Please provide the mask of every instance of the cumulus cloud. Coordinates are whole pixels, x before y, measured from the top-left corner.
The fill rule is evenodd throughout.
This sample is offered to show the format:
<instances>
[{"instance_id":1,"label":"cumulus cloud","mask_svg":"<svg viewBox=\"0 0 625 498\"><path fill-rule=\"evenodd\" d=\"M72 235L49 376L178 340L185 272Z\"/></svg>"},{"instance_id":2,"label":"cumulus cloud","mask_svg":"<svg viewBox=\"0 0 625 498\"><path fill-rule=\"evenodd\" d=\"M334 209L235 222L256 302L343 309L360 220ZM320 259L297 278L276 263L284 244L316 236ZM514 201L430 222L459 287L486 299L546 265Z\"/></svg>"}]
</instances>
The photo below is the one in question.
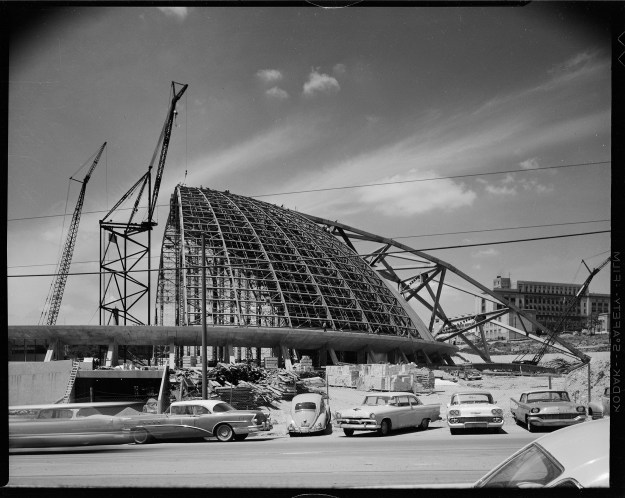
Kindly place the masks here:
<instances>
[{"instance_id":1,"label":"cumulus cloud","mask_svg":"<svg viewBox=\"0 0 625 498\"><path fill-rule=\"evenodd\" d=\"M499 256L500 252L493 248L488 248L490 249L482 249L475 252L471 255L475 258L481 258Z\"/></svg>"},{"instance_id":2,"label":"cumulus cloud","mask_svg":"<svg viewBox=\"0 0 625 498\"><path fill-rule=\"evenodd\" d=\"M333 73L337 75L341 75L345 73L346 71L346 66L340 62L333 67Z\"/></svg>"},{"instance_id":3,"label":"cumulus cloud","mask_svg":"<svg viewBox=\"0 0 625 498\"><path fill-rule=\"evenodd\" d=\"M526 160L519 163L520 167L524 169L536 169L540 167L540 166L536 158L531 158Z\"/></svg>"},{"instance_id":4,"label":"cumulus cloud","mask_svg":"<svg viewBox=\"0 0 625 498\"><path fill-rule=\"evenodd\" d=\"M282 80L283 76L279 70L273 69L264 69L257 71L256 76L264 82L267 83L274 83L278 81Z\"/></svg>"},{"instance_id":5,"label":"cumulus cloud","mask_svg":"<svg viewBox=\"0 0 625 498\"><path fill-rule=\"evenodd\" d=\"M505 195L517 195L516 187L510 187L503 185L500 186L487 184L485 188L486 191L491 194L500 196Z\"/></svg>"},{"instance_id":6,"label":"cumulus cloud","mask_svg":"<svg viewBox=\"0 0 625 498\"><path fill-rule=\"evenodd\" d=\"M335 78L324 73L320 73L314 69L308 76L308 81L304 84L303 93L306 96L312 96L318 93L324 93L329 94L336 93L340 90L340 86L338 82Z\"/></svg>"},{"instance_id":7,"label":"cumulus cloud","mask_svg":"<svg viewBox=\"0 0 625 498\"><path fill-rule=\"evenodd\" d=\"M274 86L265 92L268 96L275 99L282 100L288 99L289 95L285 90L279 88Z\"/></svg>"},{"instance_id":8,"label":"cumulus cloud","mask_svg":"<svg viewBox=\"0 0 625 498\"><path fill-rule=\"evenodd\" d=\"M415 180L437 176L434 172L418 172L415 168L404 174L398 174L383 179L375 183L396 182L407 182L405 183L396 183L380 188L363 189L360 194L360 202L386 215L393 216L409 216L435 210L451 210L471 206L478 195L463 185L448 179L437 181L414 182L410 180Z\"/></svg>"},{"instance_id":9,"label":"cumulus cloud","mask_svg":"<svg viewBox=\"0 0 625 498\"><path fill-rule=\"evenodd\" d=\"M169 17L174 17L181 21L185 20L188 15L189 11L188 7L158 7L159 10Z\"/></svg>"}]
</instances>

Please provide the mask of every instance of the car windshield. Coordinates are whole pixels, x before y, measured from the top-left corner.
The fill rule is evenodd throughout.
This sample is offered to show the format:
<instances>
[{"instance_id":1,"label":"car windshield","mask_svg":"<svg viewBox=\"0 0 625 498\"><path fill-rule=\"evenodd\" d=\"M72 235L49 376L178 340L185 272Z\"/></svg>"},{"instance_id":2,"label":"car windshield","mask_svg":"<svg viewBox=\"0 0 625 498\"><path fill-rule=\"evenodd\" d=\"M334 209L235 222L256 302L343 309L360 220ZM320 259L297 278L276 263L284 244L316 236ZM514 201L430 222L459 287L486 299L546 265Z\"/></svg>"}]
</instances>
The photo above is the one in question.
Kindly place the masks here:
<instances>
[{"instance_id":1,"label":"car windshield","mask_svg":"<svg viewBox=\"0 0 625 498\"><path fill-rule=\"evenodd\" d=\"M299 402L301 403L296 403L295 407L295 411L311 410L314 411L316 410L316 404L313 402Z\"/></svg>"},{"instance_id":2,"label":"car windshield","mask_svg":"<svg viewBox=\"0 0 625 498\"><path fill-rule=\"evenodd\" d=\"M527 398L527 403L544 402L570 402L569 397L567 392L562 391L562 392L547 391L545 392L540 392L528 393Z\"/></svg>"},{"instance_id":3,"label":"car windshield","mask_svg":"<svg viewBox=\"0 0 625 498\"><path fill-rule=\"evenodd\" d=\"M386 396L366 396L363 402L363 405L371 406L382 405L386 405L390 402L390 397Z\"/></svg>"},{"instance_id":4,"label":"car windshield","mask_svg":"<svg viewBox=\"0 0 625 498\"><path fill-rule=\"evenodd\" d=\"M235 408L228 404L224 402L222 402L215 405L214 404L213 411L214 413L231 411L235 410Z\"/></svg>"},{"instance_id":5,"label":"car windshield","mask_svg":"<svg viewBox=\"0 0 625 498\"><path fill-rule=\"evenodd\" d=\"M558 477L563 471L562 466L537 444L533 443L524 450L487 475L478 482L477 487L533 487L544 486Z\"/></svg>"},{"instance_id":6,"label":"car windshield","mask_svg":"<svg viewBox=\"0 0 625 498\"><path fill-rule=\"evenodd\" d=\"M492 398L487 394L463 394L457 396L455 404L475 404L488 403L492 403Z\"/></svg>"}]
</instances>

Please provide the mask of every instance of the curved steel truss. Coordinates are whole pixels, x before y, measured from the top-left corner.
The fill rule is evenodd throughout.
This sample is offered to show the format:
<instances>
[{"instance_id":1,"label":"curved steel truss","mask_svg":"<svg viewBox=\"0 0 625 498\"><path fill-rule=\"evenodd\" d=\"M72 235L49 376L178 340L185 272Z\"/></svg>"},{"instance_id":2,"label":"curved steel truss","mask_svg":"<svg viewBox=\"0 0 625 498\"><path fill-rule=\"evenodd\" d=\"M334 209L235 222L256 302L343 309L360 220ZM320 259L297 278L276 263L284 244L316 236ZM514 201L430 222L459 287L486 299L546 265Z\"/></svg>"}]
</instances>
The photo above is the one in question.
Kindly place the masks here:
<instances>
[{"instance_id":1,"label":"curved steel truss","mask_svg":"<svg viewBox=\"0 0 625 498\"><path fill-rule=\"evenodd\" d=\"M156 300L157 324L167 326L200 325L202 315L201 267L207 268L207 324L215 326L258 327L345 331L400 336L428 341L446 342L457 337L462 340L486 361L491 361L482 326L497 320L497 324L541 342L546 340L531 332L536 329L550 332L535 319L448 263L395 241L336 222L300 213L250 198L213 190L179 185L172 196L169 216L163 240ZM492 310L451 317L445 305L450 290L469 294L490 302ZM552 347L583 360L587 357L556 337ZM202 263L202 237L205 237L206 259ZM507 315L513 315L519 320L500 320Z\"/></svg>"}]
</instances>

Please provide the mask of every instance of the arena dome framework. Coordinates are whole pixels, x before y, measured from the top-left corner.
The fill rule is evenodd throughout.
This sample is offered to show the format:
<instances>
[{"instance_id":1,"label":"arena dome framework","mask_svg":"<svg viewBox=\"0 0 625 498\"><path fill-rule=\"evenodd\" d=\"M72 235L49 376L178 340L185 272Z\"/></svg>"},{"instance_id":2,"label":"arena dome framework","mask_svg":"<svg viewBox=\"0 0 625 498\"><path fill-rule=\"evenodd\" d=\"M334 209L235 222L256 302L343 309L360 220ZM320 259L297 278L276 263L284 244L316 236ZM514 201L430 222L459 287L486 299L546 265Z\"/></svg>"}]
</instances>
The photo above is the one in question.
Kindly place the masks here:
<instances>
[{"instance_id":1,"label":"arena dome framework","mask_svg":"<svg viewBox=\"0 0 625 498\"><path fill-rule=\"evenodd\" d=\"M301 213L251 198L211 189L178 185L171 198L170 212L164 234L156 298L157 324L163 326L201 326L202 312L202 235L205 239L207 294L207 323L209 327L263 328L290 329L304 334L338 332L363 334L359 349L367 349L369 335L403 337L412 344L429 343L430 357L443 362L437 351L451 353L455 348L436 341L426 326L411 307L353 248L336 238L330 231Z\"/></svg>"}]
</instances>

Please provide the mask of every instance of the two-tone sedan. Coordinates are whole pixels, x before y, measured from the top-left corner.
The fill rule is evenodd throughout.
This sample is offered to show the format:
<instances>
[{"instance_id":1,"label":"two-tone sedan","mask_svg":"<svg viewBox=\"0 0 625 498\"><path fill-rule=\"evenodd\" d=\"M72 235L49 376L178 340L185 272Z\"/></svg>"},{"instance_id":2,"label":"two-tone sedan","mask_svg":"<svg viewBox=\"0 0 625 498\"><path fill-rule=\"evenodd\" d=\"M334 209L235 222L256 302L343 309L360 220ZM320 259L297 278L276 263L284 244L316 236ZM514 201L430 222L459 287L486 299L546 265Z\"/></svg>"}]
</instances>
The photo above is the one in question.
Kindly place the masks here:
<instances>
[{"instance_id":1,"label":"two-tone sedan","mask_svg":"<svg viewBox=\"0 0 625 498\"><path fill-rule=\"evenodd\" d=\"M159 415L142 415L134 417L124 418L125 428L132 436L135 443L142 444L158 441L180 439L195 439L215 437L221 442L240 441L245 439L251 434L257 434L263 431L270 431L273 427L270 415L259 410L238 410L227 403L219 400L189 400L172 403L167 413Z\"/></svg>"},{"instance_id":2,"label":"two-tone sedan","mask_svg":"<svg viewBox=\"0 0 625 498\"><path fill-rule=\"evenodd\" d=\"M472 391L466 392L453 393L450 402L447 406L447 423L450 429L451 434L458 434L460 431L468 429L486 429L498 432L502 427L504 423L503 410L495 404L492 394L486 391Z\"/></svg>"},{"instance_id":3,"label":"two-tone sedan","mask_svg":"<svg viewBox=\"0 0 625 498\"><path fill-rule=\"evenodd\" d=\"M513 417L517 424L524 424L531 433L538 427L562 427L577 424L585 421L587 417L585 406L572 402L567 391L551 389L553 390L533 390L522 393L517 401L511 397L510 409Z\"/></svg>"},{"instance_id":4,"label":"two-tone sedan","mask_svg":"<svg viewBox=\"0 0 625 498\"><path fill-rule=\"evenodd\" d=\"M355 431L376 431L379 436L386 436L392 430L410 427L418 427L424 430L428 428L430 421L440 420L440 404L431 404L425 405L415 394L408 392L383 392L385 393L369 394L364 398L362 405L351 409L336 412L335 419L337 426L343 429L345 436L352 436Z\"/></svg>"}]
</instances>

